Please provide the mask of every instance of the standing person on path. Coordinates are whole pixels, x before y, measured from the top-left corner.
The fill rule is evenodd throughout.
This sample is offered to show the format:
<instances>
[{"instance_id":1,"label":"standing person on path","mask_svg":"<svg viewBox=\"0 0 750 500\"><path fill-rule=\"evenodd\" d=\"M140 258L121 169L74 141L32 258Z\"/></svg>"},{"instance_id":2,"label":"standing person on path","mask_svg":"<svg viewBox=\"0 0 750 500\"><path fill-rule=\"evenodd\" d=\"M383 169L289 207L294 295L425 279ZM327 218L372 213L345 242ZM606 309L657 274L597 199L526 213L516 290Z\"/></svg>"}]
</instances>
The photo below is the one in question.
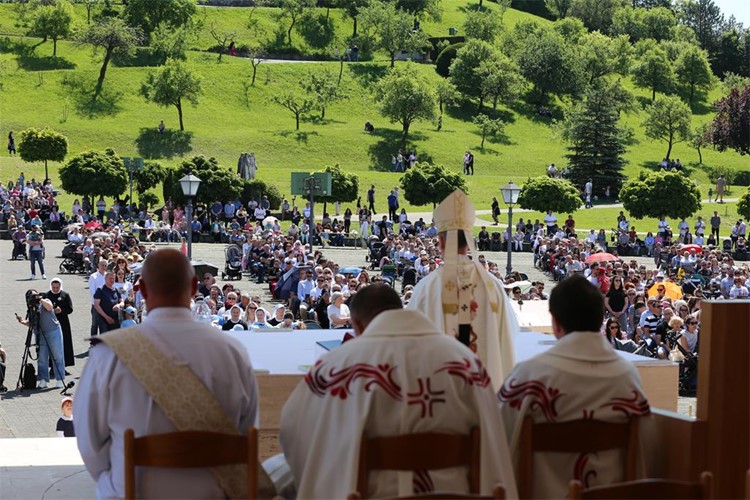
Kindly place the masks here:
<instances>
[{"instance_id":1,"label":"standing person on path","mask_svg":"<svg viewBox=\"0 0 750 500\"><path fill-rule=\"evenodd\" d=\"M499 202L498 201L496 197L493 197L492 203L491 205L491 209L493 221L493 225L498 225L498 218L500 214Z\"/></svg>"},{"instance_id":2,"label":"standing person on path","mask_svg":"<svg viewBox=\"0 0 750 500\"><path fill-rule=\"evenodd\" d=\"M46 279L43 260L44 258L44 236L39 226L37 225L33 225L32 230L27 237L27 243L29 247L29 257L31 269L31 280L36 279L36 264L37 262L43 279Z\"/></svg>"},{"instance_id":3,"label":"standing person on path","mask_svg":"<svg viewBox=\"0 0 750 500\"><path fill-rule=\"evenodd\" d=\"M8 151L9 155L13 155L16 154L16 150L14 138L13 133L14 132L10 131L8 137Z\"/></svg>"},{"instance_id":4,"label":"standing person on path","mask_svg":"<svg viewBox=\"0 0 750 500\"><path fill-rule=\"evenodd\" d=\"M388 218L396 223L398 220L397 210L398 208L398 202L395 194L392 190L387 198L387 201L389 213Z\"/></svg>"},{"instance_id":5,"label":"standing person on path","mask_svg":"<svg viewBox=\"0 0 750 500\"><path fill-rule=\"evenodd\" d=\"M101 258L97 265L97 271L90 275L88 284L90 296L92 322L90 332L90 337L94 337L100 333L105 333L107 329L103 328L99 320L99 315L94 306L95 301L94 297L98 289L105 285L105 275L108 265L108 260Z\"/></svg>"},{"instance_id":6,"label":"standing person on path","mask_svg":"<svg viewBox=\"0 0 750 500\"><path fill-rule=\"evenodd\" d=\"M464 156L464 175L473 175L474 171L474 157L471 152L467 150Z\"/></svg>"},{"instance_id":7,"label":"standing person on path","mask_svg":"<svg viewBox=\"0 0 750 500\"><path fill-rule=\"evenodd\" d=\"M586 183L584 188L585 202L585 208L592 208L593 183L591 178Z\"/></svg>"},{"instance_id":8,"label":"standing person on path","mask_svg":"<svg viewBox=\"0 0 750 500\"><path fill-rule=\"evenodd\" d=\"M124 497L124 461L123 438L126 429L133 428L137 437L193 429L239 434L258 424L258 392L252 366L246 350L239 342L208 325L194 321L190 309L190 302L197 289L195 274L187 258L174 249L161 249L149 254L143 265L140 291L148 305L149 315L137 326L107 334L96 339L80 381L74 408L78 449L89 472L95 481L97 498ZM217 484L217 476L207 469L142 468L136 475L136 495L145 498L222 498L247 496L247 491L228 490ZM146 382L152 376L168 386L162 394ZM260 483L265 481L261 470ZM130 355L137 348L137 356Z\"/></svg>"},{"instance_id":9,"label":"standing person on path","mask_svg":"<svg viewBox=\"0 0 750 500\"><path fill-rule=\"evenodd\" d=\"M376 215L377 213L375 209L375 187L373 183L367 193L368 207L368 208L372 215Z\"/></svg>"},{"instance_id":10,"label":"standing person on path","mask_svg":"<svg viewBox=\"0 0 750 500\"><path fill-rule=\"evenodd\" d=\"M107 271L105 274L105 280L104 285L97 290L94 296L94 308L99 316L100 330L107 331L118 329L120 327L119 312L124 306L120 293L114 285L116 277L114 271Z\"/></svg>"},{"instance_id":11,"label":"standing person on path","mask_svg":"<svg viewBox=\"0 0 750 500\"><path fill-rule=\"evenodd\" d=\"M714 201L715 202L718 200L719 203L724 203L723 198L727 182L723 175L720 175L716 182L716 197Z\"/></svg>"},{"instance_id":12,"label":"standing person on path","mask_svg":"<svg viewBox=\"0 0 750 500\"><path fill-rule=\"evenodd\" d=\"M515 315L501 283L484 269L482 264L469 258L468 253L475 254L472 235L475 218L474 207L463 191L456 190L435 209L433 217L438 229L439 243L444 260L444 265L421 280L415 287L407 308L419 310L434 321L439 330L454 336L478 355L487 368L494 388L498 390L514 364L513 337L519 329Z\"/></svg>"},{"instance_id":13,"label":"standing person on path","mask_svg":"<svg viewBox=\"0 0 750 500\"><path fill-rule=\"evenodd\" d=\"M718 211L714 211L712 216L710 220L711 229L711 233L715 238L718 243L719 240L719 235L721 224L721 218L718 213Z\"/></svg>"},{"instance_id":14,"label":"standing person on path","mask_svg":"<svg viewBox=\"0 0 750 500\"><path fill-rule=\"evenodd\" d=\"M46 294L46 298L53 304L53 310L60 325L63 339L64 365L66 367L75 365L75 356L72 338L72 333L69 316L73 311L72 301L68 293L64 291L62 281L56 277L50 281L50 291Z\"/></svg>"}]
</instances>

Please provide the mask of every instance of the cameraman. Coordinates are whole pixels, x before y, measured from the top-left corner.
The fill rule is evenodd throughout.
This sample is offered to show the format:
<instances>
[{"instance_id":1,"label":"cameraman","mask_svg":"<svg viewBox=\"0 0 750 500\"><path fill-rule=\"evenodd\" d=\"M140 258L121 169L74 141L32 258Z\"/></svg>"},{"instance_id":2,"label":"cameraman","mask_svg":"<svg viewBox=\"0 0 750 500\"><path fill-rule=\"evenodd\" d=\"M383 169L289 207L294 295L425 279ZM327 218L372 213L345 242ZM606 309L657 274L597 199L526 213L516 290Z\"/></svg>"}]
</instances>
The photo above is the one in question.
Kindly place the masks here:
<instances>
[{"instance_id":1,"label":"cameraman","mask_svg":"<svg viewBox=\"0 0 750 500\"><path fill-rule=\"evenodd\" d=\"M26 292L27 316L24 320L16 313L16 317L19 323L29 328L33 328L37 337L38 353L37 363L38 379L38 388L43 389L47 387L50 380L50 358L51 356L56 382L55 388L62 388L64 377L62 329L53 309L53 305L51 301L41 296L36 290L31 289Z\"/></svg>"}]
</instances>

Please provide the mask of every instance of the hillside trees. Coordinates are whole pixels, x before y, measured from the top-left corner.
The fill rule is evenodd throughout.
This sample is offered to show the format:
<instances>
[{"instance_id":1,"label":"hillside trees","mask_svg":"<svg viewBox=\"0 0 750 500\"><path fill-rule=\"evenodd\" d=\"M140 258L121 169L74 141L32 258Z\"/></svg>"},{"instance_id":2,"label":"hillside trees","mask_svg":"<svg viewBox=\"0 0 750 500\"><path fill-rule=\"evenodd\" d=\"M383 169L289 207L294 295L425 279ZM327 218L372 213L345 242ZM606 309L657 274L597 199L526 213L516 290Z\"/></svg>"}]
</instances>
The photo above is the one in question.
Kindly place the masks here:
<instances>
[{"instance_id":1,"label":"hillside trees","mask_svg":"<svg viewBox=\"0 0 750 500\"><path fill-rule=\"evenodd\" d=\"M337 201L342 202L353 202L357 200L359 188L359 178L356 174L348 172L342 169L338 163L334 165L326 167L322 172L330 172L332 176L331 194L327 195L316 195L315 202L333 203Z\"/></svg>"},{"instance_id":2,"label":"hillside trees","mask_svg":"<svg viewBox=\"0 0 750 500\"><path fill-rule=\"evenodd\" d=\"M656 92L669 93L674 86L674 74L671 62L665 50L658 46L654 46L642 53L634 65L632 72L633 80L636 86L652 90L652 102L656 97Z\"/></svg>"},{"instance_id":3,"label":"hillside trees","mask_svg":"<svg viewBox=\"0 0 750 500\"><path fill-rule=\"evenodd\" d=\"M202 93L202 78L189 69L185 62L173 59L169 59L162 68L155 73L149 74L146 80L141 86L140 93L145 99L163 107L173 106L177 109L181 131L184 131L183 112L183 102L186 101L195 106L199 103L199 98Z\"/></svg>"},{"instance_id":4,"label":"hillside trees","mask_svg":"<svg viewBox=\"0 0 750 500\"><path fill-rule=\"evenodd\" d=\"M93 98L96 99L101 93L108 66L114 54L131 55L134 51L136 46L140 45L143 39L142 30L129 26L120 18L105 17L91 25L82 33L80 41L91 44L97 49L104 50L104 56Z\"/></svg>"},{"instance_id":5,"label":"hillside trees","mask_svg":"<svg viewBox=\"0 0 750 500\"><path fill-rule=\"evenodd\" d=\"M750 187L743 195L742 195L738 201L737 208L737 213L746 220L750 220Z\"/></svg>"},{"instance_id":6,"label":"hillside trees","mask_svg":"<svg viewBox=\"0 0 750 500\"><path fill-rule=\"evenodd\" d=\"M338 85L336 76L331 72L326 70L322 72L311 73L301 83L303 89L312 99L314 104L321 112L320 118L325 120L326 109L330 104L344 97L343 91Z\"/></svg>"},{"instance_id":7,"label":"hillside trees","mask_svg":"<svg viewBox=\"0 0 750 500\"><path fill-rule=\"evenodd\" d=\"M727 96L714 103L717 113L713 121L712 132L712 141L718 150L734 149L741 154L750 154L750 85L743 88L737 87L732 88Z\"/></svg>"},{"instance_id":8,"label":"hillside trees","mask_svg":"<svg viewBox=\"0 0 750 500\"><path fill-rule=\"evenodd\" d=\"M724 21L723 15L720 9L713 0L683 0L677 4L677 13L682 23L691 28L695 33L700 46L710 52L714 50L718 42Z\"/></svg>"},{"instance_id":9,"label":"hillside trees","mask_svg":"<svg viewBox=\"0 0 750 500\"><path fill-rule=\"evenodd\" d=\"M407 170L400 180L400 184L403 190L404 198L413 205L418 206L426 205L431 203L434 207L454 191L458 189L468 192L464 178L460 174L451 171L440 165L432 165L422 162Z\"/></svg>"},{"instance_id":10,"label":"hillside trees","mask_svg":"<svg viewBox=\"0 0 750 500\"><path fill-rule=\"evenodd\" d=\"M624 185L619 195L624 207L631 215L637 219L648 217L656 218L663 215L669 218L678 219L690 217L701 208L700 191L692 180L680 173L659 171L647 174L643 171L640 176L631 180Z\"/></svg>"},{"instance_id":11,"label":"hillside trees","mask_svg":"<svg viewBox=\"0 0 750 500\"><path fill-rule=\"evenodd\" d=\"M628 75L633 55L633 49L626 36L619 36L615 38L611 38L598 32L592 32L584 35L578 44L583 70L589 83L613 73L618 73L622 75Z\"/></svg>"},{"instance_id":12,"label":"hillside trees","mask_svg":"<svg viewBox=\"0 0 750 500\"><path fill-rule=\"evenodd\" d=\"M43 37L43 43L50 37L53 42L53 56L56 56L57 43L58 39L66 37L71 34L71 25L73 17L73 12L70 6L64 1L60 0L56 5L49 5L38 8L35 13L32 22L30 34Z\"/></svg>"},{"instance_id":13,"label":"hillside trees","mask_svg":"<svg viewBox=\"0 0 750 500\"><path fill-rule=\"evenodd\" d=\"M435 117L436 96L434 88L428 78L416 68L414 63L410 62L391 69L375 86L375 94L380 107L381 114L386 117L393 123L397 122L402 125L402 142L405 147L410 128L414 121L421 120L433 121Z\"/></svg>"},{"instance_id":14,"label":"hillside trees","mask_svg":"<svg viewBox=\"0 0 750 500\"><path fill-rule=\"evenodd\" d=\"M300 19L305 11L305 9L314 5L312 0L281 0L278 6L280 7L280 11L277 17L281 26L281 21L289 19L289 24L286 33L288 46L292 47L292 32L296 24Z\"/></svg>"},{"instance_id":15,"label":"hillside trees","mask_svg":"<svg viewBox=\"0 0 750 500\"><path fill-rule=\"evenodd\" d=\"M45 168L45 179L49 178L48 169L48 161L55 161L60 162L64 160L68 152L68 142L66 137L58 132L48 128L42 129L31 128L21 131L20 136L20 141L18 145L18 153L25 162L44 162Z\"/></svg>"},{"instance_id":16,"label":"hillside trees","mask_svg":"<svg viewBox=\"0 0 750 500\"><path fill-rule=\"evenodd\" d=\"M675 96L665 96L657 98L647 109L647 115L643 123L645 135L650 138L667 142L668 148L664 158L669 159L674 144L690 139L691 135L691 122L692 114L687 104Z\"/></svg>"},{"instance_id":17,"label":"hillside trees","mask_svg":"<svg viewBox=\"0 0 750 500\"><path fill-rule=\"evenodd\" d=\"M398 10L393 3L374 2L366 8L361 9L358 16L363 29L374 35L375 39L375 47L384 50L389 54L391 68L394 68L396 54L401 51L414 52L420 51L430 45L427 39L427 34L420 30L414 32L411 15L405 11Z\"/></svg>"},{"instance_id":18,"label":"hillside trees","mask_svg":"<svg viewBox=\"0 0 750 500\"><path fill-rule=\"evenodd\" d=\"M491 43L495 41L502 29L502 17L493 10L484 12L479 10L477 11L468 11L465 18L463 28L466 38L482 40Z\"/></svg>"},{"instance_id":19,"label":"hillside trees","mask_svg":"<svg viewBox=\"0 0 750 500\"><path fill-rule=\"evenodd\" d=\"M563 179L551 178L547 176L539 176L541 177L529 178L524 184L518 199L519 206L524 209L532 210L543 212L550 210L561 213L571 213L580 208L582 201L575 186L569 180Z\"/></svg>"},{"instance_id":20,"label":"hillside trees","mask_svg":"<svg viewBox=\"0 0 750 500\"><path fill-rule=\"evenodd\" d=\"M480 149L483 150L486 136L494 137L502 133L505 127L505 123L500 119L494 119L484 114L479 114L474 116L472 121L479 129L482 138L481 140Z\"/></svg>"},{"instance_id":21,"label":"hillside trees","mask_svg":"<svg viewBox=\"0 0 750 500\"><path fill-rule=\"evenodd\" d=\"M570 180L581 189L589 179L593 180L594 194L603 194L606 188L610 187L612 195L616 197L624 178L622 171L626 162L623 156L626 151L625 145L630 132L619 125L619 110L624 104L616 97L622 95L621 88L617 83L610 85L601 84L593 86L587 91L583 102L573 107L567 115L562 135L570 144L567 156L570 167Z\"/></svg>"},{"instance_id":22,"label":"hillside trees","mask_svg":"<svg viewBox=\"0 0 750 500\"><path fill-rule=\"evenodd\" d=\"M516 98L523 89L525 82L517 65L510 59L489 43L479 40L470 40L459 50L450 68L450 80L459 92L469 98L473 97L478 98L480 110L486 98L491 98L495 107L498 101L510 101Z\"/></svg>"},{"instance_id":23,"label":"hillside trees","mask_svg":"<svg viewBox=\"0 0 750 500\"><path fill-rule=\"evenodd\" d=\"M81 196L87 195L93 198L98 196L115 197L120 195L126 190L128 181L128 174L119 156L112 149L108 149L103 152L91 151L86 151L75 156L59 169L59 174L62 187L66 192Z\"/></svg>"},{"instance_id":24,"label":"hillside trees","mask_svg":"<svg viewBox=\"0 0 750 500\"><path fill-rule=\"evenodd\" d=\"M188 23L196 11L196 0L128 0L125 4L123 14L129 25L140 29L147 40L151 39L154 32L161 23L171 29L180 28Z\"/></svg>"},{"instance_id":25,"label":"hillside trees","mask_svg":"<svg viewBox=\"0 0 750 500\"><path fill-rule=\"evenodd\" d=\"M356 37L358 34L358 19L359 11L369 5L371 0L338 0L338 5L344 10L344 14L353 21L353 30L352 37Z\"/></svg>"},{"instance_id":26,"label":"hillside trees","mask_svg":"<svg viewBox=\"0 0 750 500\"><path fill-rule=\"evenodd\" d=\"M680 85L687 88L689 95L689 104L692 109L696 89L707 90L712 86L714 79L710 66L707 53L696 46L688 45L680 54L675 62L674 67L675 74Z\"/></svg>"},{"instance_id":27,"label":"hillside trees","mask_svg":"<svg viewBox=\"0 0 750 500\"><path fill-rule=\"evenodd\" d=\"M293 90L287 89L271 97L270 101L288 110L295 116L296 130L299 130L301 116L302 116L310 112L313 108L314 104L308 95L303 95Z\"/></svg>"},{"instance_id":28,"label":"hillside trees","mask_svg":"<svg viewBox=\"0 0 750 500\"><path fill-rule=\"evenodd\" d=\"M216 200L233 199L239 196L243 186L243 181L233 172L226 168L220 166L216 158L200 155L184 161L174 169L165 181L164 190L165 195L171 196L176 203L183 203L184 195L180 186L179 179L190 172L202 180L194 201L208 205Z\"/></svg>"}]
</instances>

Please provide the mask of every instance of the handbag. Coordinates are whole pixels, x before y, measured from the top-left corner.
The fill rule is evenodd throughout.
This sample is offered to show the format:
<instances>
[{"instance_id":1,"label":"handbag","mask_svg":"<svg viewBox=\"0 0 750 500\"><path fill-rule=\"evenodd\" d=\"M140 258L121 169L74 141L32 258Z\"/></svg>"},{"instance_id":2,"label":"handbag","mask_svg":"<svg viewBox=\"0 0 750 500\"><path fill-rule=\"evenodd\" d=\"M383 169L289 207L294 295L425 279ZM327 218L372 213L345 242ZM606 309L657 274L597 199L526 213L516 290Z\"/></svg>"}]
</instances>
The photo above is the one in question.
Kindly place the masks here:
<instances>
[{"instance_id":1,"label":"handbag","mask_svg":"<svg viewBox=\"0 0 750 500\"><path fill-rule=\"evenodd\" d=\"M213 394L190 368L187 364L177 364L164 354L139 330L146 326L142 324L138 327L125 328L97 337L106 344L132 373L179 431L196 430L240 435L239 431ZM225 466L209 468L217 481L228 498L247 498L247 478L244 467L239 463ZM275 487L260 463L258 469L258 498L273 498L276 494Z\"/></svg>"}]
</instances>

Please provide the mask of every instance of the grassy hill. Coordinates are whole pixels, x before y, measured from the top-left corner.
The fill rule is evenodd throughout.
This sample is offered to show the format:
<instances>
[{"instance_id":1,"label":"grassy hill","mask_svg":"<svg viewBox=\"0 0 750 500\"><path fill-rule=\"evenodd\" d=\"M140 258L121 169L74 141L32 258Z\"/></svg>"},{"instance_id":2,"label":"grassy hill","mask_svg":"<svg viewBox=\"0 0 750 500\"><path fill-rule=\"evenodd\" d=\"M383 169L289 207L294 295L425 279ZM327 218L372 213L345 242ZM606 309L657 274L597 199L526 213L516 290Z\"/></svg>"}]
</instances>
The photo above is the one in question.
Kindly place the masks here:
<instances>
[{"instance_id":1,"label":"grassy hill","mask_svg":"<svg viewBox=\"0 0 750 500\"><path fill-rule=\"evenodd\" d=\"M258 160L260 179L276 184L284 195L289 193L290 172L318 169L335 162L359 175L362 197L371 183L376 185L384 206L386 192L399 183L399 174L389 173L391 155L400 147L400 128L380 116L370 91L373 82L388 70L384 60L344 65L343 82L349 98L328 108L325 121L311 114L296 132L292 114L268 101L271 94L294 85L310 71L340 71L338 62L294 64L262 63L255 86L248 87L251 68L249 60L226 57L218 64L215 55L197 50L189 53L189 64L203 76L205 94L196 108L185 107L186 139L169 133L160 137L154 131L162 118L170 132L178 129L176 109L153 106L137 94L141 83L152 68L128 65L109 67L102 102L95 107L77 96L79 87L89 88L98 73L101 56L92 57L92 48L68 41L58 42L58 58L51 58L52 42L39 45L39 39L21 37L22 30L15 26L12 7L0 4L0 32L10 35L0 37L0 132L5 138L9 130L48 126L68 135L71 155L89 149L114 148L121 156L158 155L165 164L177 164L182 156L203 154L217 157L221 165L233 169L241 151L254 151ZM512 108L499 107L497 114L507 121L507 141L486 144L483 152L479 150L480 136L471 121L476 105L466 103L446 111L441 132L431 123L418 122L411 127L410 146L416 148L419 159L436 162L460 173L464 150L471 149L475 154L476 175L467 179L470 196L478 208L488 208L499 187L510 179L520 184L529 176L542 175L549 162L564 166L566 150L551 121L537 117L533 106L520 103ZM637 142L628 149L626 175L636 175L641 168L652 168L664 155L667 145L646 139L640 126L644 113L625 115L625 123L635 129ZM469 4L464 0L443 0L445 12L442 22L423 24L430 34L446 34L448 26L461 26L461 16ZM43 178L43 165L24 165L20 158L7 158L4 148L0 157L0 179L7 182L23 170L27 177ZM226 29L243 28L249 9L213 8L204 10L207 19ZM698 155L685 144L676 145L672 154L688 166L687 173L699 182L705 195L708 188L706 174L694 164ZM706 163L747 170L749 161L732 152L720 153L708 149L703 155ZM616 213L599 222L605 211L579 213L593 227L611 227ZM505 17L506 26L533 16L509 9ZM352 24L334 10L340 33L349 34ZM710 108L702 107L694 118L694 125L711 119ZM205 49L214 43L202 33L197 48ZM363 126L368 119L376 128L374 135L363 132ZM73 196L63 195L59 202L64 209L70 206ZM420 69L438 79L431 65L420 65ZM263 9L262 17L273 23L271 9ZM51 177L57 185L57 165L51 164ZM707 97L708 104L721 95L716 89ZM636 95L647 100L648 93L635 90ZM237 44L250 42L238 37Z\"/></svg>"}]
</instances>

